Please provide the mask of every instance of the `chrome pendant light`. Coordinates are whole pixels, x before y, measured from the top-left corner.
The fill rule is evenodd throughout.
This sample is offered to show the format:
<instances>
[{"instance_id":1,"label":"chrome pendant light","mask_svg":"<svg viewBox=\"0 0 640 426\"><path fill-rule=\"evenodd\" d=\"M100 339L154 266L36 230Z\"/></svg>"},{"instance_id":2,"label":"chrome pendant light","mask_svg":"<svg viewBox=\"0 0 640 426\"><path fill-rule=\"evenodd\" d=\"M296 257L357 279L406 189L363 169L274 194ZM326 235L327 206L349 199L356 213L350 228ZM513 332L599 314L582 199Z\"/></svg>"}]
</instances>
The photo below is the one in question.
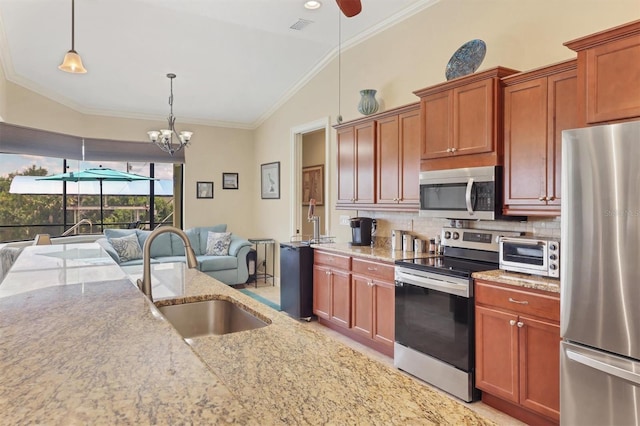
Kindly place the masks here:
<instances>
[{"instance_id":1,"label":"chrome pendant light","mask_svg":"<svg viewBox=\"0 0 640 426\"><path fill-rule=\"evenodd\" d=\"M63 71L71 73L86 73L87 71L84 67L80 56L75 50L74 45L75 13L74 0L72 0L72 45L71 49L66 53L62 63L58 68Z\"/></svg>"},{"instance_id":2,"label":"chrome pendant light","mask_svg":"<svg viewBox=\"0 0 640 426\"><path fill-rule=\"evenodd\" d=\"M170 73L166 75L170 80L171 84L171 90L169 100L170 110L170 114L167 120L168 122L168 129L164 129L157 131L151 131L147 132L150 140L162 150L172 155L187 145L191 138L193 132L189 131L182 131L178 133L175 129L175 117L173 114L173 80L177 75ZM179 144L174 145L173 140L173 135L175 135L179 141Z\"/></svg>"}]
</instances>

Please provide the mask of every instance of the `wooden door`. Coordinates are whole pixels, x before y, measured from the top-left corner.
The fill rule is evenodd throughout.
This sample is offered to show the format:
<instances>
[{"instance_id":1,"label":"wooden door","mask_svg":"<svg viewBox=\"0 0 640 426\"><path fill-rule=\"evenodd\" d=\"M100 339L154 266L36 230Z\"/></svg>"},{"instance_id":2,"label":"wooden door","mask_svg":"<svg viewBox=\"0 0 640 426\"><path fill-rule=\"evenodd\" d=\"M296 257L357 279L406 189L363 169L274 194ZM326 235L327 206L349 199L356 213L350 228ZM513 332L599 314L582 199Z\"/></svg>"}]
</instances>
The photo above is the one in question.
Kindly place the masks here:
<instances>
[{"instance_id":1,"label":"wooden door","mask_svg":"<svg viewBox=\"0 0 640 426\"><path fill-rule=\"evenodd\" d=\"M452 151L454 155L476 154L494 151L495 128L495 97L494 93L497 82L493 78L469 84L453 89L453 110L452 114L453 120Z\"/></svg>"},{"instance_id":2,"label":"wooden door","mask_svg":"<svg viewBox=\"0 0 640 426\"><path fill-rule=\"evenodd\" d=\"M446 157L450 156L451 140L451 119L452 107L451 102L452 92L449 90L426 96L421 99L421 159L430 159Z\"/></svg>"},{"instance_id":3,"label":"wooden door","mask_svg":"<svg viewBox=\"0 0 640 426\"><path fill-rule=\"evenodd\" d=\"M338 183L337 204L352 204L355 200L355 169L356 165L355 152L355 132L353 127L349 127L338 130L337 135L337 177Z\"/></svg>"},{"instance_id":4,"label":"wooden door","mask_svg":"<svg viewBox=\"0 0 640 426\"><path fill-rule=\"evenodd\" d=\"M519 329L520 373L520 387L519 392L521 405L538 413L559 421L560 364L560 328L556 323L536 319L521 315L517 324Z\"/></svg>"},{"instance_id":5,"label":"wooden door","mask_svg":"<svg viewBox=\"0 0 640 426\"><path fill-rule=\"evenodd\" d=\"M547 78L540 78L509 86L504 88L504 160L505 164L504 185L504 204L509 206L526 205L546 205L547 177Z\"/></svg>"},{"instance_id":6,"label":"wooden door","mask_svg":"<svg viewBox=\"0 0 640 426\"><path fill-rule=\"evenodd\" d=\"M352 330L368 338L372 338L373 324L373 297L374 293L373 280L368 277L354 274L352 277L352 305L351 309L352 319Z\"/></svg>"},{"instance_id":7,"label":"wooden door","mask_svg":"<svg viewBox=\"0 0 640 426\"><path fill-rule=\"evenodd\" d=\"M577 99L577 81L576 70L571 70L548 77L548 110L547 161L548 165L547 176L547 204L561 206L561 177L562 131L579 127L579 123Z\"/></svg>"},{"instance_id":8,"label":"wooden door","mask_svg":"<svg viewBox=\"0 0 640 426\"><path fill-rule=\"evenodd\" d=\"M475 316L476 322L476 387L491 394L513 402L518 402L518 339L517 316L507 312L482 306L476 306Z\"/></svg>"},{"instance_id":9,"label":"wooden door","mask_svg":"<svg viewBox=\"0 0 640 426\"><path fill-rule=\"evenodd\" d=\"M313 313L317 315L319 318L330 319L331 303L331 278L330 274L331 272L329 268L324 266L314 265L313 270Z\"/></svg>"},{"instance_id":10,"label":"wooden door","mask_svg":"<svg viewBox=\"0 0 640 426\"><path fill-rule=\"evenodd\" d=\"M377 197L377 204L397 204L399 199L401 156L401 146L399 138L400 134L399 125L399 117L395 115L377 121ZM418 163L419 170L419 158L414 158Z\"/></svg>"},{"instance_id":11,"label":"wooden door","mask_svg":"<svg viewBox=\"0 0 640 426\"><path fill-rule=\"evenodd\" d=\"M420 159L420 109L400 114L399 119L400 167L399 174L399 204L419 204L419 187Z\"/></svg>"},{"instance_id":12,"label":"wooden door","mask_svg":"<svg viewBox=\"0 0 640 426\"><path fill-rule=\"evenodd\" d=\"M331 290L331 299L330 320L336 324L343 326L347 328L351 327L351 274L345 271L332 269L330 274Z\"/></svg>"},{"instance_id":13,"label":"wooden door","mask_svg":"<svg viewBox=\"0 0 640 426\"><path fill-rule=\"evenodd\" d=\"M374 340L382 343L390 347L394 346L395 312L395 283L377 280L373 280L374 297L373 302L373 325L372 336Z\"/></svg>"},{"instance_id":14,"label":"wooden door","mask_svg":"<svg viewBox=\"0 0 640 426\"><path fill-rule=\"evenodd\" d=\"M371 204L375 203L375 140L375 122L371 121L354 127L356 164L355 169L355 203L360 204Z\"/></svg>"}]
</instances>

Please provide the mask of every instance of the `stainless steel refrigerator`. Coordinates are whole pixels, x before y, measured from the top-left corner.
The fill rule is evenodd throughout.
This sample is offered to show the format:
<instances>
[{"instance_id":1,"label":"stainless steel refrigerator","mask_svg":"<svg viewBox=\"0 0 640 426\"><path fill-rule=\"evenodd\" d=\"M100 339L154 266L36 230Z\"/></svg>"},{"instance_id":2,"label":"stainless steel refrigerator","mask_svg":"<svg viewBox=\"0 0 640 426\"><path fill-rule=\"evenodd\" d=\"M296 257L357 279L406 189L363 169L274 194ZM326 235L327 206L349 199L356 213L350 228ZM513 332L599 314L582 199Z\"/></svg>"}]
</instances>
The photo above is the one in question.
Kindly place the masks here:
<instances>
[{"instance_id":1,"label":"stainless steel refrigerator","mask_svg":"<svg viewBox=\"0 0 640 426\"><path fill-rule=\"evenodd\" d=\"M562 204L561 231L562 241L561 274L561 425L640 425L640 121L633 122L564 131L562 141Z\"/></svg>"}]
</instances>

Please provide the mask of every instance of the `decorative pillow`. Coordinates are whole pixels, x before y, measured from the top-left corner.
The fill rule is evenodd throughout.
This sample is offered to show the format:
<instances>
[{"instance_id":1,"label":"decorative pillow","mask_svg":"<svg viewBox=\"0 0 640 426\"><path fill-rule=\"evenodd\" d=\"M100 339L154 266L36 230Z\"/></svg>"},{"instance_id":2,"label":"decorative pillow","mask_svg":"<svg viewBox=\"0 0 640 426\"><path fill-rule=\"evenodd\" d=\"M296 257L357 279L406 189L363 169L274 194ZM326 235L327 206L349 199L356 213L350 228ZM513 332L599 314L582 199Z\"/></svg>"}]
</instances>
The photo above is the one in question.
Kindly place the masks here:
<instances>
[{"instance_id":1,"label":"decorative pillow","mask_svg":"<svg viewBox=\"0 0 640 426\"><path fill-rule=\"evenodd\" d=\"M206 250L205 254L208 255L225 256L229 254L229 248L231 241L231 232L213 232L209 231L207 241Z\"/></svg>"},{"instance_id":2,"label":"decorative pillow","mask_svg":"<svg viewBox=\"0 0 640 426\"><path fill-rule=\"evenodd\" d=\"M121 262L125 262L130 260L141 259L143 256L143 252L141 248L136 234L132 234L123 237L117 238L111 238L109 241L118 255Z\"/></svg>"}]
</instances>

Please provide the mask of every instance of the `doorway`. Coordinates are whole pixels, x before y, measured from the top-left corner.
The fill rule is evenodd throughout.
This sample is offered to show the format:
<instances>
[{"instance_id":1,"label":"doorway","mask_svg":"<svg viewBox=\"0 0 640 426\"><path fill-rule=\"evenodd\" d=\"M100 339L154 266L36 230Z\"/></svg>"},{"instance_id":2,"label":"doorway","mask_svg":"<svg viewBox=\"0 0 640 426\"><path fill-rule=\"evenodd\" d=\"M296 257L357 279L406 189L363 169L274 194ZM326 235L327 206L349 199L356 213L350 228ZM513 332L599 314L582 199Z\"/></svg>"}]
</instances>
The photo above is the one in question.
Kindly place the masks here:
<instances>
[{"instance_id":1,"label":"doorway","mask_svg":"<svg viewBox=\"0 0 640 426\"><path fill-rule=\"evenodd\" d=\"M310 239L313 233L311 223L307 220L309 199L305 200L313 191L320 191L321 197L316 196L318 204L315 209L315 215L320 217L320 233L328 236L330 227L329 190L331 172L332 168L329 159L330 146L329 139L330 134L329 119L328 117L291 129L291 136L292 152L290 181L291 188L291 234L303 240ZM320 182L315 181L320 177Z\"/></svg>"}]
</instances>

